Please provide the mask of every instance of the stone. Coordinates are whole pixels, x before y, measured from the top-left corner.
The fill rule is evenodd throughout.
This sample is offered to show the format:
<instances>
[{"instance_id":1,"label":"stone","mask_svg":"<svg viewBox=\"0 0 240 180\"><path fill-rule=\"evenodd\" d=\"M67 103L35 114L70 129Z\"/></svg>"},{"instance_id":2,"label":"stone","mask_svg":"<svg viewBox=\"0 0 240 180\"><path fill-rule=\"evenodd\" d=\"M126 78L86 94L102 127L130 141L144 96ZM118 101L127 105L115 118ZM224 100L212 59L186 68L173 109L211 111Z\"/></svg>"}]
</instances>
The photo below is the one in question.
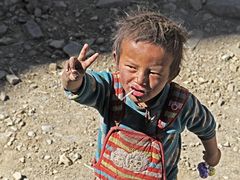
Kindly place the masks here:
<instances>
[{"instance_id":1,"label":"stone","mask_svg":"<svg viewBox=\"0 0 240 180\"><path fill-rule=\"evenodd\" d=\"M16 172L12 175L15 180L22 180L23 177L21 173L20 172Z\"/></svg>"},{"instance_id":2,"label":"stone","mask_svg":"<svg viewBox=\"0 0 240 180\"><path fill-rule=\"evenodd\" d=\"M69 166L73 164L72 160L66 156L65 152L64 154L60 155L58 164L60 165L63 164L66 166Z\"/></svg>"},{"instance_id":3,"label":"stone","mask_svg":"<svg viewBox=\"0 0 240 180\"><path fill-rule=\"evenodd\" d=\"M37 17L41 17L42 13L42 10L39 8L35 8L34 13L35 16Z\"/></svg>"},{"instance_id":4,"label":"stone","mask_svg":"<svg viewBox=\"0 0 240 180\"><path fill-rule=\"evenodd\" d=\"M52 72L56 72L57 70L57 64L55 63L50 63L49 66L49 71Z\"/></svg>"},{"instance_id":5,"label":"stone","mask_svg":"<svg viewBox=\"0 0 240 180\"><path fill-rule=\"evenodd\" d=\"M51 145L53 142L53 140L49 139L46 140L46 141L48 145Z\"/></svg>"},{"instance_id":6,"label":"stone","mask_svg":"<svg viewBox=\"0 0 240 180\"><path fill-rule=\"evenodd\" d=\"M217 102L218 106L223 106L225 103L225 101L220 97L218 101Z\"/></svg>"},{"instance_id":7,"label":"stone","mask_svg":"<svg viewBox=\"0 0 240 180\"><path fill-rule=\"evenodd\" d=\"M190 5L194 10L199 11L202 7L202 0L189 0Z\"/></svg>"},{"instance_id":8,"label":"stone","mask_svg":"<svg viewBox=\"0 0 240 180\"><path fill-rule=\"evenodd\" d=\"M99 0L96 5L96 6L101 8L104 7L120 7L118 6L123 7L128 5L134 0Z\"/></svg>"},{"instance_id":9,"label":"stone","mask_svg":"<svg viewBox=\"0 0 240 180\"><path fill-rule=\"evenodd\" d=\"M29 131L27 134L28 136L32 138L36 136L36 133L33 131Z\"/></svg>"},{"instance_id":10,"label":"stone","mask_svg":"<svg viewBox=\"0 0 240 180\"><path fill-rule=\"evenodd\" d=\"M6 74L6 78L9 83L13 85L15 85L19 83L21 81L16 75L12 74L8 74L7 76Z\"/></svg>"},{"instance_id":11,"label":"stone","mask_svg":"<svg viewBox=\"0 0 240 180\"><path fill-rule=\"evenodd\" d=\"M92 21L97 21L99 19L98 16L94 16L89 19Z\"/></svg>"},{"instance_id":12,"label":"stone","mask_svg":"<svg viewBox=\"0 0 240 180\"><path fill-rule=\"evenodd\" d=\"M7 74L4 70L0 70L0 80L4 79L5 78Z\"/></svg>"},{"instance_id":13,"label":"stone","mask_svg":"<svg viewBox=\"0 0 240 180\"><path fill-rule=\"evenodd\" d=\"M238 0L208 0L206 6L207 9L212 13L219 16L224 17L236 18L240 18L240 1Z\"/></svg>"},{"instance_id":14,"label":"stone","mask_svg":"<svg viewBox=\"0 0 240 180\"><path fill-rule=\"evenodd\" d=\"M33 20L29 20L25 25L25 27L30 35L31 35L33 39L43 38L42 37L44 36L42 31L38 24Z\"/></svg>"},{"instance_id":15,"label":"stone","mask_svg":"<svg viewBox=\"0 0 240 180\"><path fill-rule=\"evenodd\" d=\"M0 91L0 99L1 101L5 101L9 99L9 98L3 90L1 93Z\"/></svg>"},{"instance_id":16,"label":"stone","mask_svg":"<svg viewBox=\"0 0 240 180\"><path fill-rule=\"evenodd\" d=\"M65 47L64 45L63 50L69 57L76 56L78 57L79 54L82 47L83 46L78 43L73 41L69 42Z\"/></svg>"},{"instance_id":17,"label":"stone","mask_svg":"<svg viewBox=\"0 0 240 180\"><path fill-rule=\"evenodd\" d=\"M43 159L46 160L52 159L51 158L51 156L49 155L44 155Z\"/></svg>"},{"instance_id":18,"label":"stone","mask_svg":"<svg viewBox=\"0 0 240 180\"><path fill-rule=\"evenodd\" d=\"M56 49L60 49L64 47L64 45L65 41L63 40L52 40L51 42L50 40L49 46L55 48Z\"/></svg>"},{"instance_id":19,"label":"stone","mask_svg":"<svg viewBox=\"0 0 240 180\"><path fill-rule=\"evenodd\" d=\"M51 125L42 125L41 129L42 129L43 134L52 133L53 129L53 126Z\"/></svg>"},{"instance_id":20,"label":"stone","mask_svg":"<svg viewBox=\"0 0 240 180\"><path fill-rule=\"evenodd\" d=\"M224 143L223 146L224 147L231 147L230 141L229 143L228 141Z\"/></svg>"},{"instance_id":21,"label":"stone","mask_svg":"<svg viewBox=\"0 0 240 180\"><path fill-rule=\"evenodd\" d=\"M104 37L100 37L96 39L95 43L98 45L100 45L104 43L105 42L105 38Z\"/></svg>"},{"instance_id":22,"label":"stone","mask_svg":"<svg viewBox=\"0 0 240 180\"><path fill-rule=\"evenodd\" d=\"M14 43L14 39L9 37L3 37L1 38L0 39L0 46L5 45L3 46L8 45Z\"/></svg>"},{"instance_id":23,"label":"stone","mask_svg":"<svg viewBox=\"0 0 240 180\"><path fill-rule=\"evenodd\" d=\"M230 60L232 56L229 54L225 54L221 56L221 59L225 61L226 61Z\"/></svg>"},{"instance_id":24,"label":"stone","mask_svg":"<svg viewBox=\"0 0 240 180\"><path fill-rule=\"evenodd\" d=\"M0 36L6 33L8 29L8 27L6 25L2 24L0 26Z\"/></svg>"},{"instance_id":25,"label":"stone","mask_svg":"<svg viewBox=\"0 0 240 180\"><path fill-rule=\"evenodd\" d=\"M23 158L19 158L19 160L21 163L25 163L26 162L25 157L21 157Z\"/></svg>"}]
</instances>

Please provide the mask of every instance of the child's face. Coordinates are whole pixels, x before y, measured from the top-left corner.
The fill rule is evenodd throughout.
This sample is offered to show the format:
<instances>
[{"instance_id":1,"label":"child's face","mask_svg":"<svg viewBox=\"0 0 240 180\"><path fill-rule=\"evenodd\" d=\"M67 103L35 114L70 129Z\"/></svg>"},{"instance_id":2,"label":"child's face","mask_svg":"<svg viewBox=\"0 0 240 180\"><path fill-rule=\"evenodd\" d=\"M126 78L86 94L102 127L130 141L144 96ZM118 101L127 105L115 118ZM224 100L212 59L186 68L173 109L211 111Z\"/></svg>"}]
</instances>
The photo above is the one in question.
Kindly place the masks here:
<instances>
[{"instance_id":1,"label":"child's face","mask_svg":"<svg viewBox=\"0 0 240 180\"><path fill-rule=\"evenodd\" d=\"M125 39L122 43L121 48L121 52L119 60L117 67L120 72L120 79L124 89L127 93L134 90L129 97L131 99L136 103L140 103L144 102L146 103L160 93L166 84L166 83L170 81L169 77L171 62L172 64L173 59L164 49L156 45L151 44L147 42L136 42L131 40Z\"/></svg>"}]
</instances>

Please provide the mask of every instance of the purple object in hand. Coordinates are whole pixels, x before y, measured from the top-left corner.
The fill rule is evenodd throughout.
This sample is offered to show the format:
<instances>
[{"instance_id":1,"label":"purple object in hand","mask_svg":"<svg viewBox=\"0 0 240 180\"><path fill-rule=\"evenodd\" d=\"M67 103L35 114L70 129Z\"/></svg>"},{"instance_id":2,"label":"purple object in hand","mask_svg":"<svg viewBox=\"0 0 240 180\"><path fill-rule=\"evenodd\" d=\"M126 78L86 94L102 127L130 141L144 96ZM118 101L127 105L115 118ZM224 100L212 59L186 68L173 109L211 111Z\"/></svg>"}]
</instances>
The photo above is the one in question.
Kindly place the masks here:
<instances>
[{"instance_id":1,"label":"purple object in hand","mask_svg":"<svg viewBox=\"0 0 240 180\"><path fill-rule=\"evenodd\" d=\"M199 172L200 177L203 178L207 178L208 176L208 169L206 165L206 163L202 162L200 163L199 163L197 168Z\"/></svg>"}]
</instances>

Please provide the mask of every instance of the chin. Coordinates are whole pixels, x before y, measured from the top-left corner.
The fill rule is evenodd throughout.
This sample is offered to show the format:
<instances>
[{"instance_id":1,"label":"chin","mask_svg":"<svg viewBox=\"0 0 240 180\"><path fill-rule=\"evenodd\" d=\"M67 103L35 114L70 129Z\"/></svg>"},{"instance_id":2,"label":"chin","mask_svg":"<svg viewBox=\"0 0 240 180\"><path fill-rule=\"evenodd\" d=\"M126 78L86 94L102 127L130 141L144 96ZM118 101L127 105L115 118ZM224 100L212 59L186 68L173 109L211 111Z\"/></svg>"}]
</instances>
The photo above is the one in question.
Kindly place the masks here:
<instances>
[{"instance_id":1,"label":"chin","mask_svg":"<svg viewBox=\"0 0 240 180\"><path fill-rule=\"evenodd\" d=\"M146 102L145 98L138 98L134 96L131 96L130 99L136 103L142 103Z\"/></svg>"}]
</instances>

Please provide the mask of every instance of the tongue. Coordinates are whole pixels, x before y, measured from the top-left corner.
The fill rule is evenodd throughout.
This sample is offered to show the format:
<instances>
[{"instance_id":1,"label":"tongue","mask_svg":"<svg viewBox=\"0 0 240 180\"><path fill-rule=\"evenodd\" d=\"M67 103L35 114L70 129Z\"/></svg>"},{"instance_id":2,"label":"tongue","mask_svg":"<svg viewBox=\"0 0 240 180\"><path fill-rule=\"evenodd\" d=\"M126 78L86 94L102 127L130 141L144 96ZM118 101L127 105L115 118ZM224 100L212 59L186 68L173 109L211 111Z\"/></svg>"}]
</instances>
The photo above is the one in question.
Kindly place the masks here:
<instances>
[{"instance_id":1,"label":"tongue","mask_svg":"<svg viewBox=\"0 0 240 180\"><path fill-rule=\"evenodd\" d=\"M140 91L136 91L136 89L132 94L137 97L141 97L145 94L144 93Z\"/></svg>"}]
</instances>

